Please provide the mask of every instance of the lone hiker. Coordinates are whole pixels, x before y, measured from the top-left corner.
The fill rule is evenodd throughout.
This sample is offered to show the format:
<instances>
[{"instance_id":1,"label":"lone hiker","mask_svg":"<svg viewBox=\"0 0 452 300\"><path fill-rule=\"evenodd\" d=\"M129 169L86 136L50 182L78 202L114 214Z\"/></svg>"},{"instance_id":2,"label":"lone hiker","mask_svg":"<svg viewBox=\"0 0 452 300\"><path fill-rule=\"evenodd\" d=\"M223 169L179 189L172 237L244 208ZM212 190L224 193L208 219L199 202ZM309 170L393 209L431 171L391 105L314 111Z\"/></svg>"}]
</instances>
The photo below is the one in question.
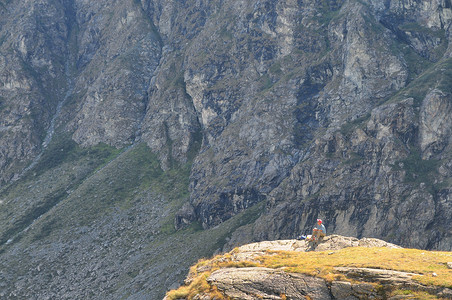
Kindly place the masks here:
<instances>
[{"instance_id":1,"label":"lone hiker","mask_svg":"<svg viewBox=\"0 0 452 300\"><path fill-rule=\"evenodd\" d=\"M321 219L317 219L317 223L313 229L313 232L312 236L318 239L323 237L326 236L326 229L324 225L322 224L323 222Z\"/></svg>"},{"instance_id":2,"label":"lone hiker","mask_svg":"<svg viewBox=\"0 0 452 300\"><path fill-rule=\"evenodd\" d=\"M326 229L324 225L322 223L324 222L320 219L317 219L317 223L313 229L312 234L313 235L301 235L296 239L301 240L305 240L309 242L314 242L315 246L326 236Z\"/></svg>"},{"instance_id":3,"label":"lone hiker","mask_svg":"<svg viewBox=\"0 0 452 300\"><path fill-rule=\"evenodd\" d=\"M313 243L313 246L317 246L322 240L325 235L326 237L326 229L324 225L321 223L323 223L321 219L317 219L317 223L313 229L311 237L306 240Z\"/></svg>"}]
</instances>

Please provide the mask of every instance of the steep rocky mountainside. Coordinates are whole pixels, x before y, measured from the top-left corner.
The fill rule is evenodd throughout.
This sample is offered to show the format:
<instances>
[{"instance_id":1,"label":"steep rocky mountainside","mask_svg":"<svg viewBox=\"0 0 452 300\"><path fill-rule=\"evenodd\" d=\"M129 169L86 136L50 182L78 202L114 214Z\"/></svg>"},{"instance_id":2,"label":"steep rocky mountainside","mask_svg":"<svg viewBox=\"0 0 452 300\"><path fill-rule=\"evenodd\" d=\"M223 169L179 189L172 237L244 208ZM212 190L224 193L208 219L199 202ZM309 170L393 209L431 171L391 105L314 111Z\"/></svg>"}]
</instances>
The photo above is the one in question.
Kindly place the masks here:
<instances>
[{"instance_id":1,"label":"steep rocky mountainside","mask_svg":"<svg viewBox=\"0 0 452 300\"><path fill-rule=\"evenodd\" d=\"M452 9L451 0L317 0L251 1L111 0L0 0L0 297L16 298L160 298L168 287L179 282L190 264L200 257L253 241L291 238L310 229L316 218L323 218L329 232L359 237L374 237L409 247L452 251L452 146L449 139L452 131L452 60L451 31ZM195 242L189 250L184 245Z\"/></svg>"},{"instance_id":2,"label":"steep rocky mountainside","mask_svg":"<svg viewBox=\"0 0 452 300\"><path fill-rule=\"evenodd\" d=\"M192 267L185 281L185 286L167 293L164 300L181 299L308 299L349 299L449 299L452 295L450 279L452 265L448 270L444 263L452 257L451 252L426 252L422 250L406 250L381 240L369 238L358 239L336 235L326 237L315 249L305 241L291 240L279 240L254 243L239 247L228 253L216 256L208 260L202 260ZM363 266L360 258L349 258L358 252L359 256L367 253L367 265L375 264L373 268ZM310 264L311 267L296 269L296 265ZM374 260L376 256L384 267L379 266ZM428 271L419 272L423 263ZM410 255L409 265L403 258ZM289 264L285 263L290 257L294 257ZM435 262L430 257L438 257L439 261ZM426 280L432 284L425 284ZM319 252L316 256L313 251Z\"/></svg>"}]
</instances>

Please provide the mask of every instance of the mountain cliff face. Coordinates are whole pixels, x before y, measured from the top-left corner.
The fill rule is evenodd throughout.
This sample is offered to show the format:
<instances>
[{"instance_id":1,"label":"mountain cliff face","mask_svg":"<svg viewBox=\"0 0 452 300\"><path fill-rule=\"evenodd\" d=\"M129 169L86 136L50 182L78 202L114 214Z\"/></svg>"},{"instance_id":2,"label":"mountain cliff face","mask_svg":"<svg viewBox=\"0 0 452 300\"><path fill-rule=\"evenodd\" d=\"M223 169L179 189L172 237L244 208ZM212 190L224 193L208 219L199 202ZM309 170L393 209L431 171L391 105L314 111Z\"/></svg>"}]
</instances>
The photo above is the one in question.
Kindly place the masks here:
<instances>
[{"instance_id":1,"label":"mountain cliff face","mask_svg":"<svg viewBox=\"0 0 452 300\"><path fill-rule=\"evenodd\" d=\"M184 269L201 256L252 241L292 237L310 229L316 218L323 218L329 232L360 237L376 237L408 247L452 250L452 186L451 103L452 61L451 34L452 6L450 0L418 1L409 0L223 1L182 1L138 0L116 1L54 0L0 1L0 248L2 269L12 269L0 277L6 296L29 297L33 289L40 296L95 297L83 293L102 287L100 296L134 297L163 295L163 289L180 280ZM187 252L173 247L192 240L205 242ZM42 285L62 285L45 292ZM86 265L77 270L76 265L86 259ZM72 289L64 282L76 282ZM17 265L13 257L21 257Z\"/></svg>"}]
</instances>

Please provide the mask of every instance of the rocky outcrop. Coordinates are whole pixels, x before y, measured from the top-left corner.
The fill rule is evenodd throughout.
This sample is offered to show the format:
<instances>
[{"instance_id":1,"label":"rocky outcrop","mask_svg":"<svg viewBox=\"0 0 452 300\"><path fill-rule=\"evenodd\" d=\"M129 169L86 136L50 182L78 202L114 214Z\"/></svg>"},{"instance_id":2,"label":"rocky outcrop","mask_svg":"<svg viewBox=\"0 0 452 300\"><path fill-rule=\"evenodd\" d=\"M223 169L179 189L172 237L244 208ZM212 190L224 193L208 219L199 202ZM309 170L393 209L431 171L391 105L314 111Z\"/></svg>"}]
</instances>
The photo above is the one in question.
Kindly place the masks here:
<instances>
[{"instance_id":1,"label":"rocky outcrop","mask_svg":"<svg viewBox=\"0 0 452 300\"><path fill-rule=\"evenodd\" d=\"M329 283L322 279L295 273L289 273L272 269L264 268L226 268L213 272L208 279L209 283L218 287L225 295L234 299L242 299L246 300L259 299L341 299L385 299L375 287L369 283L352 283L345 281L333 281ZM357 279L356 273L366 273L365 278L369 281L381 282L392 285L419 286L410 279L417 274L384 270L379 270L352 268L344 270L346 268L339 268L337 270Z\"/></svg>"},{"instance_id":2,"label":"rocky outcrop","mask_svg":"<svg viewBox=\"0 0 452 300\"><path fill-rule=\"evenodd\" d=\"M452 123L449 118L449 113L451 109L450 104L450 96L445 95L441 90L434 89L427 94L420 111L421 116L420 119L420 130L419 134L420 138L420 143L423 159L429 159L444 151L446 147L450 145L449 135Z\"/></svg>"},{"instance_id":3,"label":"rocky outcrop","mask_svg":"<svg viewBox=\"0 0 452 300\"><path fill-rule=\"evenodd\" d=\"M443 298L451 297L452 290L447 288L421 284L413 278L422 274L410 272L397 271L389 269L381 269L357 267L334 267L334 273L345 275L342 279L326 280L322 278L300 273L287 272L284 266L277 268L255 267L226 267L215 270L207 277L207 282L222 292L224 296L234 299L359 299L399 299L397 295L391 293L399 288L410 291L420 291ZM230 260L234 262L248 262L259 261L260 257L281 251L303 252L312 248L304 241L292 240L277 240L254 243L239 247L230 252ZM370 252L375 247L401 248L399 246L376 239L366 238L360 239L334 235L326 237L314 251L335 251L349 247L368 247ZM195 295L194 299L212 299L208 293ZM197 269L204 272L208 270L208 264L204 264ZM213 259L219 261L228 259L220 256ZM191 283L190 274L185 283ZM328 252L329 255L335 252Z\"/></svg>"},{"instance_id":4,"label":"rocky outcrop","mask_svg":"<svg viewBox=\"0 0 452 300\"><path fill-rule=\"evenodd\" d=\"M250 300L258 298L263 299L283 299L282 294L289 299L302 299L310 295L314 299L331 299L330 294L324 280L302 275L287 273L266 268L241 268L239 269L233 268L214 271L208 279L209 283L216 286L228 296L234 299L243 299Z\"/></svg>"},{"instance_id":5,"label":"rocky outcrop","mask_svg":"<svg viewBox=\"0 0 452 300\"><path fill-rule=\"evenodd\" d=\"M265 241L247 244L239 247L237 251L234 254L234 258L239 261L253 260L258 256L265 254L268 250L275 251L285 251L304 252L308 250L321 251L334 250L338 250L349 247L377 247L400 248L400 246L377 239L373 238L364 238L360 239L356 238L337 235L326 236L319 245L312 249L311 250L308 243L304 240L285 240Z\"/></svg>"}]
</instances>

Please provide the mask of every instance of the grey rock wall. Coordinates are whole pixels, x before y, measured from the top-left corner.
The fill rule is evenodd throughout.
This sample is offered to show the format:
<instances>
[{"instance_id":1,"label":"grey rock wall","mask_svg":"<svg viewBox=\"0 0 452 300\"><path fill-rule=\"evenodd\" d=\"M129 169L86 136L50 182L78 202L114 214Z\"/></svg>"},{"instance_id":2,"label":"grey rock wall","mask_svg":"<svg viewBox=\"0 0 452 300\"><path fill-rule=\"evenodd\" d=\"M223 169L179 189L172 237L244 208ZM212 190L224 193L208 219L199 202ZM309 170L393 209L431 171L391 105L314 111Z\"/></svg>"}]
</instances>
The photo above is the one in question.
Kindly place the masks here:
<instances>
[{"instance_id":1,"label":"grey rock wall","mask_svg":"<svg viewBox=\"0 0 452 300\"><path fill-rule=\"evenodd\" d=\"M316 216L327 218L331 230L360 236L365 233L398 241L406 234L403 224L429 206L429 215L423 213L421 230L412 234L424 236L426 228L438 228L438 214L449 209L447 203L438 205L449 190L449 136L451 124L448 115L450 98L449 73L451 8L449 1L418 2L414 1L325 1L303 2L290 1L236 2L120 1L107 4L101 1L48 1L38 3L13 1L2 6L2 87L1 167L4 184L20 177L27 165L40 158L53 121L58 130L68 132L74 141L85 147L104 143L120 148L143 140L158 155L163 168L193 160L190 188L190 201L180 213L195 212L187 219L200 221L204 228L212 227L262 201L267 202L266 229L257 230L253 238L288 236L307 229ZM407 246L437 247L441 240L451 238L448 230L421 241L416 237L406 239ZM424 203L414 215L403 211L407 200Z\"/></svg>"},{"instance_id":2,"label":"grey rock wall","mask_svg":"<svg viewBox=\"0 0 452 300\"><path fill-rule=\"evenodd\" d=\"M44 1L22 1L14 3L1 5L0 38L0 168L0 185L17 177L30 161L41 152L41 143L49 126L52 115L55 111L59 98L63 97L66 88L65 59L67 52L67 46L66 42L70 29L66 21L67 9L60 3L51 4Z\"/></svg>"}]
</instances>

